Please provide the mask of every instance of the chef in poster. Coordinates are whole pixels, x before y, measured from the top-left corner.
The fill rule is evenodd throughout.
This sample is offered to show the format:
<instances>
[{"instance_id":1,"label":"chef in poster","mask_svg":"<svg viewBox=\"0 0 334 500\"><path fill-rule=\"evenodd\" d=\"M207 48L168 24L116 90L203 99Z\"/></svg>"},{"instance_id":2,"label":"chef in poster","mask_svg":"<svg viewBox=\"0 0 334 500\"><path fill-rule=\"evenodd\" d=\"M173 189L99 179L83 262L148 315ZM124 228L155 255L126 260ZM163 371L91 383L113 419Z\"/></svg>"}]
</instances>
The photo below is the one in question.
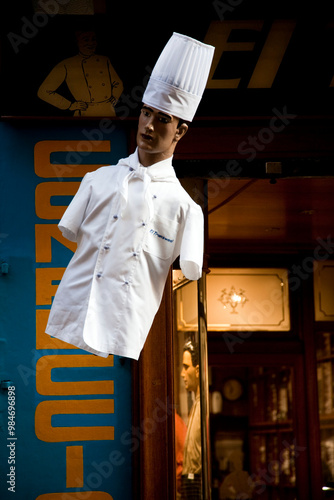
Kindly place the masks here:
<instances>
[{"instance_id":1,"label":"chef in poster","mask_svg":"<svg viewBox=\"0 0 334 500\"><path fill-rule=\"evenodd\" d=\"M116 116L115 106L123 90L123 84L107 56L96 53L97 45L96 33L92 30L80 30L75 33L78 50L77 54L58 63L50 72L40 86L37 93L38 97L49 104L61 110L70 110L74 116ZM65 96L61 89L64 82L72 98Z\"/></svg>"}]
</instances>

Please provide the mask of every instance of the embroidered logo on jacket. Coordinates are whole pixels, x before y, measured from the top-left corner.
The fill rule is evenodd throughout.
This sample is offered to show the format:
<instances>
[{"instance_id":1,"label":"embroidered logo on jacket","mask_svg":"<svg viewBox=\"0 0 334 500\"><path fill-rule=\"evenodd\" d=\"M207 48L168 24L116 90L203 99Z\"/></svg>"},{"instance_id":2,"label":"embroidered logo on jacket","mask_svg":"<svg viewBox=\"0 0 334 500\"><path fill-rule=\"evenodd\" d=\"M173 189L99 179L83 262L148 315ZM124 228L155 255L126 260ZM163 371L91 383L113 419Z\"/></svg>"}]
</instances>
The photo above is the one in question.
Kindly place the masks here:
<instances>
[{"instance_id":1,"label":"embroidered logo on jacket","mask_svg":"<svg viewBox=\"0 0 334 500\"><path fill-rule=\"evenodd\" d=\"M152 234L152 235L162 239L170 243L171 243L175 240L174 239L170 239L160 234L155 230L154 229L150 229L150 234Z\"/></svg>"}]
</instances>

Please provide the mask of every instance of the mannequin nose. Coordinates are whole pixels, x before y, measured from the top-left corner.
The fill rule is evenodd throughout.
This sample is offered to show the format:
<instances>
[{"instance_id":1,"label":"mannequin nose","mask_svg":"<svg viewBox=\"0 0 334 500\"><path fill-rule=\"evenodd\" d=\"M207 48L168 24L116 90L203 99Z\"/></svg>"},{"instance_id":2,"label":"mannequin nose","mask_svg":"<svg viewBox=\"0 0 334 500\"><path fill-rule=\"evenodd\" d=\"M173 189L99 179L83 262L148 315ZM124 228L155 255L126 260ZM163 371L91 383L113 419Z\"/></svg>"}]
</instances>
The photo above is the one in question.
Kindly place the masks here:
<instances>
[{"instance_id":1,"label":"mannequin nose","mask_svg":"<svg viewBox=\"0 0 334 500\"><path fill-rule=\"evenodd\" d=\"M147 131L153 131L153 124L154 123L150 122L148 123L147 123L145 127Z\"/></svg>"},{"instance_id":2,"label":"mannequin nose","mask_svg":"<svg viewBox=\"0 0 334 500\"><path fill-rule=\"evenodd\" d=\"M148 131L153 131L154 127L153 124L153 120L151 116L147 121L145 125L145 129Z\"/></svg>"}]
</instances>

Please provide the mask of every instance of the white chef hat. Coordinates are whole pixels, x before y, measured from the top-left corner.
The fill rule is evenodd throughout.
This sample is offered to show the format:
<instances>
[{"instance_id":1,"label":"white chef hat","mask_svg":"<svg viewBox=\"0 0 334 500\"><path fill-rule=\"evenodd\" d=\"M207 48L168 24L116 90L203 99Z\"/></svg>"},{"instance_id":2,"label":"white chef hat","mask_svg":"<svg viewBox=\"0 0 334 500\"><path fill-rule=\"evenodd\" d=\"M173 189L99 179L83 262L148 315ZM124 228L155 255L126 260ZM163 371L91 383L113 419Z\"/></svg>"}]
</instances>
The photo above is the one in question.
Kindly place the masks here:
<instances>
[{"instance_id":1,"label":"white chef hat","mask_svg":"<svg viewBox=\"0 0 334 500\"><path fill-rule=\"evenodd\" d=\"M187 36L174 32L164 48L155 65L143 96L143 103L147 105L186 121L192 121L203 94L207 81L213 57L214 47L203 43Z\"/></svg>"}]
</instances>

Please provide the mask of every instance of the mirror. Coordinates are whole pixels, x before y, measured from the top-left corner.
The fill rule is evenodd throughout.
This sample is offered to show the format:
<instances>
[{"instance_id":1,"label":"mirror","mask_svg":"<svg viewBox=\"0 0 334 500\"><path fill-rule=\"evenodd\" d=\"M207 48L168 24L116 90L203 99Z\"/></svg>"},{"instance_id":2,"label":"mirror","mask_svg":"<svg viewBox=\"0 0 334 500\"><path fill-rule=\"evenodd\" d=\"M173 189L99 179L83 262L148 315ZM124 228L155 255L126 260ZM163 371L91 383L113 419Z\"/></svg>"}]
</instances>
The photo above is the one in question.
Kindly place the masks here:
<instances>
[{"instance_id":1,"label":"mirror","mask_svg":"<svg viewBox=\"0 0 334 500\"><path fill-rule=\"evenodd\" d=\"M173 336L174 354L174 394L175 416L175 469L177 490L176 499L181 500L206 500L210 498L209 464L208 439L208 396L206 330L205 281L205 275L197 282L190 282L185 279L180 271L173 271L175 323Z\"/></svg>"}]
</instances>

